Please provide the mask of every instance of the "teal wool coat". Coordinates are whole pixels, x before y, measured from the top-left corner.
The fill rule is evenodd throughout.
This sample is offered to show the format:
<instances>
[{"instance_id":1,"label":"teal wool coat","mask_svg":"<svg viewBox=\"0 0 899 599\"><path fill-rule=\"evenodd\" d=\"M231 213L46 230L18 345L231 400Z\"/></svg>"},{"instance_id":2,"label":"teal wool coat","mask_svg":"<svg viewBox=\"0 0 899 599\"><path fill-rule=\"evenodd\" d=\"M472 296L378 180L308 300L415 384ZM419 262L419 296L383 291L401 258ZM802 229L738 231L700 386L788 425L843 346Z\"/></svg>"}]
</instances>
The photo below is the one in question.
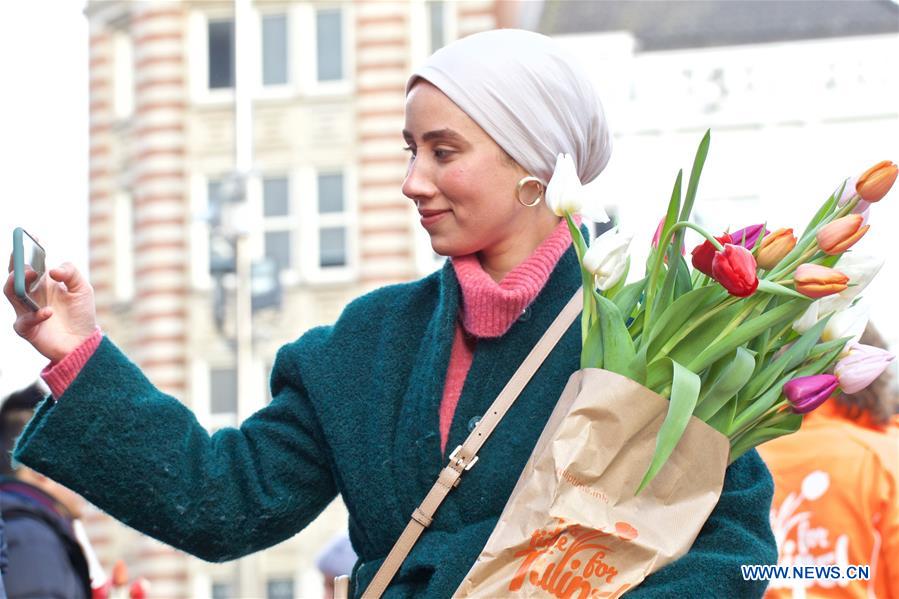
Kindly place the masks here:
<instances>
[{"instance_id":1,"label":"teal wool coat","mask_svg":"<svg viewBox=\"0 0 899 599\"><path fill-rule=\"evenodd\" d=\"M106 338L62 397L43 402L18 442L15 458L75 490L125 524L210 562L231 560L276 544L300 531L340 493L348 509L351 541L360 558L352 577L355 597L365 588L447 460L440 450L438 414L460 300L460 288L451 264L416 282L383 287L350 303L335 324L314 328L279 351L271 379L273 401L238 427L209 435L186 406L159 390ZM449 496L400 569L386 597L448 597L456 589L484 545L569 375L579 368L580 323L571 326L480 451L480 460ZM767 518L773 491L771 476L754 450L729 467L720 501L687 555L651 576L627 597L760 597L765 584L742 581L740 564L775 564L777 553ZM571 247L560 260L541 294L502 338L480 340L454 416L447 448L459 445L581 283L576 255Z\"/></svg>"}]
</instances>

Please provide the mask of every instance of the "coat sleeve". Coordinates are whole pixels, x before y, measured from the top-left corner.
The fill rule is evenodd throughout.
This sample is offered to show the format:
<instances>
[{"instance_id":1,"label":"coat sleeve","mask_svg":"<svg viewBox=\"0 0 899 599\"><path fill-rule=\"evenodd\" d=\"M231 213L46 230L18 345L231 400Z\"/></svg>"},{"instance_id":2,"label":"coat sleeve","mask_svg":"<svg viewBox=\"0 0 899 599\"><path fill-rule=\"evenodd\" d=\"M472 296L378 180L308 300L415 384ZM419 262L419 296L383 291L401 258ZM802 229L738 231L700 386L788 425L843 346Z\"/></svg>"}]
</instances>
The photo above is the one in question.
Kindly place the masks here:
<instances>
[{"instance_id":1,"label":"coat sleeve","mask_svg":"<svg viewBox=\"0 0 899 599\"><path fill-rule=\"evenodd\" d=\"M740 565L777 564L776 544L770 526L770 508L773 495L773 483L770 473L756 451L752 449L728 467L720 499L688 553L650 576L637 588L625 594L626 599L641 599L677 597L739 597L743 598L762 597L768 581L744 581Z\"/></svg>"},{"instance_id":2,"label":"coat sleeve","mask_svg":"<svg viewBox=\"0 0 899 599\"><path fill-rule=\"evenodd\" d=\"M327 446L294 359L283 347L274 366L272 380L273 401L236 428L223 429L210 436L184 404L156 389L138 369L106 338L57 403L52 397L41 404L17 443L16 459L69 487L125 524L175 547L209 561L226 561L272 546L301 530L324 509L337 493Z\"/></svg>"}]
</instances>

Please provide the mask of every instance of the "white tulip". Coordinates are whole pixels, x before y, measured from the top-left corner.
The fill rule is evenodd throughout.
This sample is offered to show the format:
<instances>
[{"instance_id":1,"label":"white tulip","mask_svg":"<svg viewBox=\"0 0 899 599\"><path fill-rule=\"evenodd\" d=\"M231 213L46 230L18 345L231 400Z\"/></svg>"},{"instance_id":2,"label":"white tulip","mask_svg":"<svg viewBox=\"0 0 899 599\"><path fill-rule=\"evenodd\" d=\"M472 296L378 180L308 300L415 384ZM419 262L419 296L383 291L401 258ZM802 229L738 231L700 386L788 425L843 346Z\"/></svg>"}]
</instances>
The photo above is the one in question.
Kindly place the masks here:
<instances>
[{"instance_id":1,"label":"white tulip","mask_svg":"<svg viewBox=\"0 0 899 599\"><path fill-rule=\"evenodd\" d=\"M568 154L559 153L555 168L546 190L546 200L548 205L557 216L565 216L565 214L580 214L586 218L595 222L608 222L609 218L602 206L595 200L590 200L587 193L578 177L576 166L572 157Z\"/></svg>"},{"instance_id":2,"label":"white tulip","mask_svg":"<svg viewBox=\"0 0 899 599\"><path fill-rule=\"evenodd\" d=\"M841 355L847 353L847 348L859 341L868 323L870 315L870 307L862 301L834 314L828 322L822 334L821 341L828 341L844 337L850 337Z\"/></svg>"},{"instance_id":3,"label":"white tulip","mask_svg":"<svg viewBox=\"0 0 899 599\"><path fill-rule=\"evenodd\" d=\"M627 269L628 259L627 251L633 235L620 233L617 227L606 232L593 241L584 255L583 264L584 268L594 275L596 287L602 291L609 289L619 282Z\"/></svg>"},{"instance_id":4,"label":"white tulip","mask_svg":"<svg viewBox=\"0 0 899 599\"><path fill-rule=\"evenodd\" d=\"M793 330L800 334L804 333L818 322L819 318L820 304L820 299L811 303L807 309L800 318L793 322L792 327Z\"/></svg>"},{"instance_id":5,"label":"white tulip","mask_svg":"<svg viewBox=\"0 0 899 599\"><path fill-rule=\"evenodd\" d=\"M812 303L805 312L792 326L793 330L801 334L805 332L821 319L829 314L846 310L877 274L884 263L883 258L849 252L840 257L837 268L849 277L849 287L842 292L821 298ZM835 335L830 338L838 338L844 335Z\"/></svg>"},{"instance_id":6,"label":"white tulip","mask_svg":"<svg viewBox=\"0 0 899 599\"><path fill-rule=\"evenodd\" d=\"M878 273L884 263L884 259L880 257L855 253L850 251L842 255L836 267L849 278L849 287L838 294L822 298L822 300L831 300L823 302L826 306L831 302L835 307L832 311L846 307L862 292ZM824 310L824 314L829 313Z\"/></svg>"}]
</instances>

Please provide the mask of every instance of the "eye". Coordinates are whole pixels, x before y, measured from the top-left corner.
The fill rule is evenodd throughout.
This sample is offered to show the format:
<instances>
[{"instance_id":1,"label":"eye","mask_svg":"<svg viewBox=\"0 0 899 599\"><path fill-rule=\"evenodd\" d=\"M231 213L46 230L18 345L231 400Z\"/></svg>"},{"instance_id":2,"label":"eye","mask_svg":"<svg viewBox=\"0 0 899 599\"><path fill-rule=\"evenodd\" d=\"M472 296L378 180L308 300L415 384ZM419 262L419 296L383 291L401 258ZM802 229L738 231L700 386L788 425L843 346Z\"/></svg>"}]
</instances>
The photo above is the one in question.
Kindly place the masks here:
<instances>
[{"instance_id":1,"label":"eye","mask_svg":"<svg viewBox=\"0 0 899 599\"><path fill-rule=\"evenodd\" d=\"M407 146L403 148L404 151L412 153L410 154L413 159L416 155L416 149L410 146Z\"/></svg>"},{"instance_id":2,"label":"eye","mask_svg":"<svg viewBox=\"0 0 899 599\"><path fill-rule=\"evenodd\" d=\"M433 151L434 156L439 160L447 159L452 152L452 151L444 149L440 149L438 148Z\"/></svg>"}]
</instances>

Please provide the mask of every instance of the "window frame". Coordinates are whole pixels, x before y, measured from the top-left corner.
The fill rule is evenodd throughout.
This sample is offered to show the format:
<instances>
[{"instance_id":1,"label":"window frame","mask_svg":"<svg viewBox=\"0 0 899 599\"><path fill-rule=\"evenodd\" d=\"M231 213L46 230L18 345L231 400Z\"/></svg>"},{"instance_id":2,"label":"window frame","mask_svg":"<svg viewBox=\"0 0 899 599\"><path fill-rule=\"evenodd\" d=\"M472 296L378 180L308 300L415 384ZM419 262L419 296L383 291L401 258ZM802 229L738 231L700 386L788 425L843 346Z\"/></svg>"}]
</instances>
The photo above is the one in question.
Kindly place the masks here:
<instances>
[{"instance_id":1,"label":"window frame","mask_svg":"<svg viewBox=\"0 0 899 599\"><path fill-rule=\"evenodd\" d=\"M348 95L354 93L355 51L354 11L351 3L328 3L315 5L305 4L296 6L301 31L298 44L300 55L298 60L299 74L302 93L313 97L328 95ZM341 14L342 50L342 79L329 81L318 81L317 46L318 39L317 22L317 12L322 11L339 9Z\"/></svg>"},{"instance_id":2,"label":"window frame","mask_svg":"<svg viewBox=\"0 0 899 599\"><path fill-rule=\"evenodd\" d=\"M355 88L355 49L354 8L352 4L331 2L318 5L304 3L300 4L273 6L254 6L251 12L252 23L249 29L249 47L246 59L258 68L252 69L252 79L249 84L251 97L258 100L283 99L299 95L311 97L334 95L351 95ZM190 98L197 105L217 105L233 102L234 87L209 89L208 25L211 20L233 19L233 12L226 6L203 7L190 11L188 22L188 61ZM341 10L343 69L343 79L321 82L317 79L317 39L316 16L318 10ZM286 84L262 85L262 20L265 15L282 14L287 18L287 72L288 80Z\"/></svg>"},{"instance_id":3,"label":"window frame","mask_svg":"<svg viewBox=\"0 0 899 599\"><path fill-rule=\"evenodd\" d=\"M304 282L314 285L321 284L352 282L358 278L359 262L357 184L355 169L347 165L330 167L322 166L304 168L302 179L304 183L303 189L309 189L313 201L303 203L300 207L301 231L301 239L304 246L313 250L301 254L301 265ZM347 265L339 267L321 267L320 262L320 230L325 227L342 226L346 229L346 236ZM343 212L321 214L319 210L318 175L340 172L343 176L344 208Z\"/></svg>"}]
</instances>

